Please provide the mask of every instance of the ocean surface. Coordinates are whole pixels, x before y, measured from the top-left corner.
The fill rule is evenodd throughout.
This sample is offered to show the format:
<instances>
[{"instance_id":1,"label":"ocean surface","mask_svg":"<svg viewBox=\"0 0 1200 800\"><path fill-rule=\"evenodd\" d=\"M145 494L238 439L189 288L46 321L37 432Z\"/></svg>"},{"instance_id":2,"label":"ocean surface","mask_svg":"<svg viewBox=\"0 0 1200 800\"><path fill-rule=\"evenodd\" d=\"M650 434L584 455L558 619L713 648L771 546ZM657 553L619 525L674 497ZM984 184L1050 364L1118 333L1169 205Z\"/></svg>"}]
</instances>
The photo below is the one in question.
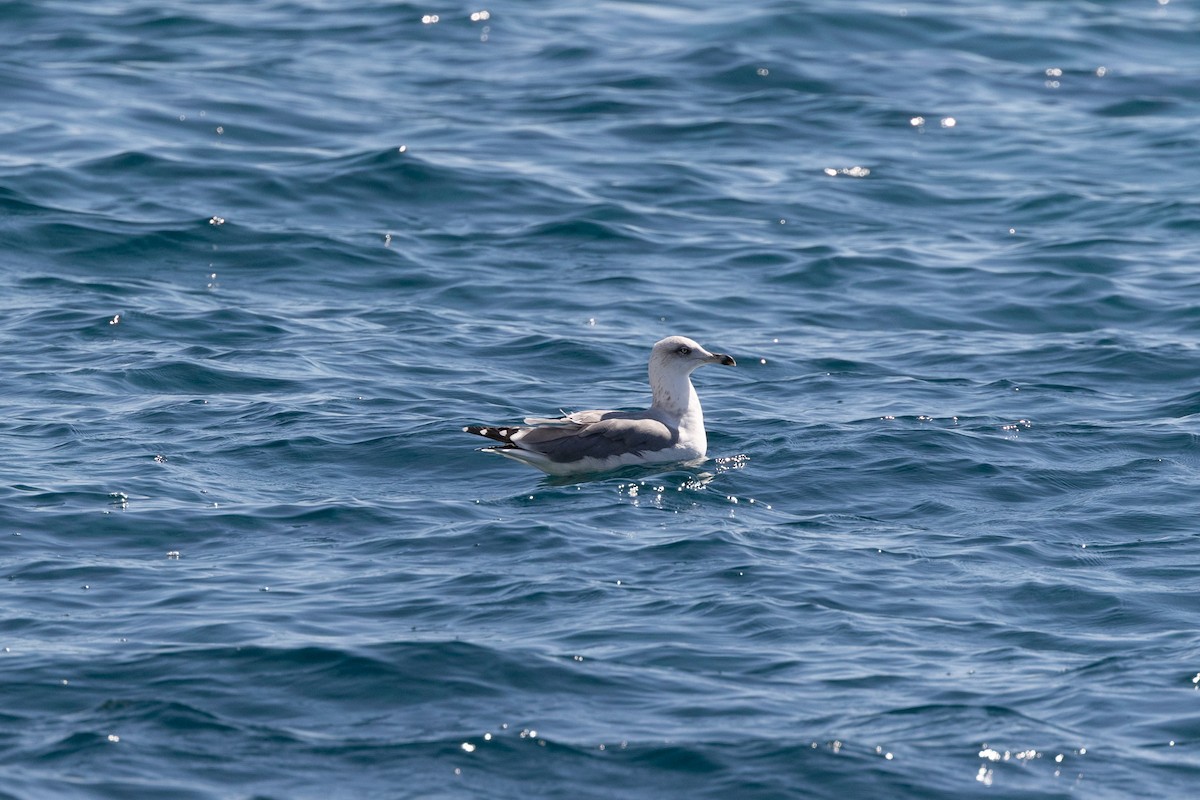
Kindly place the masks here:
<instances>
[{"instance_id":1,"label":"ocean surface","mask_svg":"<svg viewBox=\"0 0 1200 800\"><path fill-rule=\"evenodd\" d=\"M486 5L318 0L0 0L0 799L330 800L376 798L1195 798L1200 775L1200 6L1181 0L511 2ZM645 407L648 349L668 334L686 334L740 363L695 374L710 433L708 462L559 480L486 452L460 429L577 409Z\"/></svg>"}]
</instances>

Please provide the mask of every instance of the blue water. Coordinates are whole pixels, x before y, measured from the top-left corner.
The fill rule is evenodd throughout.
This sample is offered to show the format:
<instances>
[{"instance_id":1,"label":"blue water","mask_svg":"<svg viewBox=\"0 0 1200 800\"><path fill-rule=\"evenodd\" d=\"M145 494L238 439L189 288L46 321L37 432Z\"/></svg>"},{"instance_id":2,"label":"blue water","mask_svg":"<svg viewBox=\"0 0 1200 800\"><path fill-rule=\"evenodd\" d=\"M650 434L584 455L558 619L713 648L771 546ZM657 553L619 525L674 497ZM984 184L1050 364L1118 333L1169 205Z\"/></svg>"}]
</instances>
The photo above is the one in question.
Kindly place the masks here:
<instances>
[{"instance_id":1,"label":"blue water","mask_svg":"<svg viewBox=\"0 0 1200 800\"><path fill-rule=\"evenodd\" d=\"M321 1L0 0L0 798L1061 798L1194 797L1200 766L1200 9L1184 0L959 2L540 2L481 6ZM696 373L709 427L709 463L561 481L484 452L460 427L582 408L644 406L649 345L675 332L737 357L739 367Z\"/></svg>"}]
</instances>

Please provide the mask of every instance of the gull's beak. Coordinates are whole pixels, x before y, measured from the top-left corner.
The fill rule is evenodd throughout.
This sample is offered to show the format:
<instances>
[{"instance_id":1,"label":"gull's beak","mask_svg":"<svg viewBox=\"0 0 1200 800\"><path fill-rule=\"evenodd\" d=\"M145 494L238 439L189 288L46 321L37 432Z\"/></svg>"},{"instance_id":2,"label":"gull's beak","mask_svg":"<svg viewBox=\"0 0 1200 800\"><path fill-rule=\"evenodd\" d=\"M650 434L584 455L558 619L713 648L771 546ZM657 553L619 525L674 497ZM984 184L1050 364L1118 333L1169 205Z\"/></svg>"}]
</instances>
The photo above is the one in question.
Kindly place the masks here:
<instances>
[{"instance_id":1,"label":"gull's beak","mask_svg":"<svg viewBox=\"0 0 1200 800\"><path fill-rule=\"evenodd\" d=\"M713 353L705 360L709 363L731 366L736 366L736 362L730 355L719 353Z\"/></svg>"}]
</instances>

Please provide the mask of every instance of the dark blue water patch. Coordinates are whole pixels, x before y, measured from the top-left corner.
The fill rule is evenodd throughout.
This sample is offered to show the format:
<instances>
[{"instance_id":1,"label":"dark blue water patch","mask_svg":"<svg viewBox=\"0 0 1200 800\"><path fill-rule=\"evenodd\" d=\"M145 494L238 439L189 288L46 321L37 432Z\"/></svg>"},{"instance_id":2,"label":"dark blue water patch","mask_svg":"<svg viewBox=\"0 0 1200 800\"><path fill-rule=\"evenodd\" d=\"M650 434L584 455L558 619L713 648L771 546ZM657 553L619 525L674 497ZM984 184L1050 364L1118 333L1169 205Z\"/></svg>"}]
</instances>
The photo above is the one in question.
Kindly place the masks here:
<instances>
[{"instance_id":1,"label":"dark blue water patch","mask_svg":"<svg viewBox=\"0 0 1200 800\"><path fill-rule=\"evenodd\" d=\"M109 275L144 274L144 260L148 255L161 256L169 264L179 264L184 258L179 254L197 245L196 233L200 230L198 225L181 224L165 228L157 224L133 225L113 219L83 219L76 215L67 221L56 211L48 220L27 228L16 242L21 247L35 249L68 270L85 272L94 267L102 268Z\"/></svg>"},{"instance_id":2,"label":"dark blue water patch","mask_svg":"<svg viewBox=\"0 0 1200 800\"><path fill-rule=\"evenodd\" d=\"M1190 393L1167 400L1160 409L1162 417L1182 419L1193 417L1200 412L1200 393Z\"/></svg>"},{"instance_id":3,"label":"dark blue water patch","mask_svg":"<svg viewBox=\"0 0 1200 800\"><path fill-rule=\"evenodd\" d=\"M169 361L151 366L135 368L124 368L96 373L84 372L83 378L95 373L105 381L132 392L148 392L160 395L187 395L219 393L226 394L254 394L286 391L291 385L288 380L218 368L214 366L183 361Z\"/></svg>"},{"instance_id":4,"label":"dark blue water patch","mask_svg":"<svg viewBox=\"0 0 1200 800\"><path fill-rule=\"evenodd\" d=\"M499 197L519 196L526 198L541 196L548 205L565 200L553 187L530 178L514 176L505 171L492 168L484 161L465 167L453 167L437 163L435 154L423 158L393 150L380 153L366 153L336 162L313 165L314 180L304 186L304 193L315 197L347 200L359 204L380 202L402 207L406 204L418 204L426 214L431 207L447 207L493 203ZM497 204L495 212L504 211L504 204Z\"/></svg>"},{"instance_id":5,"label":"dark blue water patch","mask_svg":"<svg viewBox=\"0 0 1200 800\"><path fill-rule=\"evenodd\" d=\"M4 211L4 218L6 224L14 222L24 215L41 213L45 211L45 207L39 204L23 193L12 190L0 185L0 202Z\"/></svg>"}]
</instances>

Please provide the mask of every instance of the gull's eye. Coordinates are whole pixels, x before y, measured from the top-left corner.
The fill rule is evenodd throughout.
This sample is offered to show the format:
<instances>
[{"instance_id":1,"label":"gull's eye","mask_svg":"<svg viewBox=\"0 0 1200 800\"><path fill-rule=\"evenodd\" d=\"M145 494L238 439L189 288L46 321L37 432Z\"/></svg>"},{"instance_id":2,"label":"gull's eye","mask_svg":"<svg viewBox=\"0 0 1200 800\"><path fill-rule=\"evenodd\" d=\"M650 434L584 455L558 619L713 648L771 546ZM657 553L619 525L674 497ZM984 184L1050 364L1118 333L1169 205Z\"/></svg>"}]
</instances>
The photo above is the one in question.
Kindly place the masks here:
<instances>
[{"instance_id":1,"label":"gull's eye","mask_svg":"<svg viewBox=\"0 0 1200 800\"><path fill-rule=\"evenodd\" d=\"M687 346L682 346L678 348L677 352L681 355L685 356L690 355L692 349Z\"/></svg>"}]
</instances>

